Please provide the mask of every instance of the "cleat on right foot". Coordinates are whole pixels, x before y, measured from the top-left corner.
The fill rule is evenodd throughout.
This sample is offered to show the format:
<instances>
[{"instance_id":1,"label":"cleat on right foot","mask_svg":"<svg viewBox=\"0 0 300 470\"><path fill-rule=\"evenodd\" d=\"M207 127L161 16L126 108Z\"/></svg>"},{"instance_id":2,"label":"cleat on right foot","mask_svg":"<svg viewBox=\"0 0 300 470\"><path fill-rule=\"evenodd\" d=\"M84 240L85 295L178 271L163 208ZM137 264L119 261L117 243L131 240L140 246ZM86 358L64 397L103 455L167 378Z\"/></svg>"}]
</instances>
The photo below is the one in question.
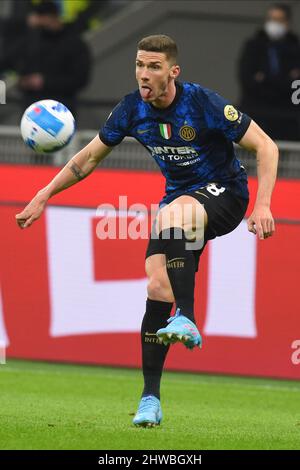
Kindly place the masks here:
<instances>
[{"instance_id":1,"label":"cleat on right foot","mask_svg":"<svg viewBox=\"0 0 300 470\"><path fill-rule=\"evenodd\" d=\"M169 318L168 321L169 325L166 327L158 330L156 334L158 338L163 338L163 342L169 344L173 344L178 341L181 341L188 349L192 349L196 346L201 347L202 343L202 339L197 327L193 322L183 315L181 313L179 308L178 308L175 315Z\"/></svg>"}]
</instances>

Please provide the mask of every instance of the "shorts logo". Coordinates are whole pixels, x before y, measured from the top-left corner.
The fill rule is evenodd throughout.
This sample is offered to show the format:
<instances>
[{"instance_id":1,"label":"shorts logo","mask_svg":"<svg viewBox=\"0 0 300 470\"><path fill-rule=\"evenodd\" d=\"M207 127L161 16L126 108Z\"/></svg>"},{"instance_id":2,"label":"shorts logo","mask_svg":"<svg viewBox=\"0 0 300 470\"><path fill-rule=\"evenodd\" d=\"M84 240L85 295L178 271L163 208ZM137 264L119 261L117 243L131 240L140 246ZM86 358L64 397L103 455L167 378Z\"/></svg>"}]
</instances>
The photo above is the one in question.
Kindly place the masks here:
<instances>
[{"instance_id":1,"label":"shorts logo","mask_svg":"<svg viewBox=\"0 0 300 470\"><path fill-rule=\"evenodd\" d=\"M238 111L231 105L226 105L224 109L224 114L225 116L228 120L233 122L237 120L239 116Z\"/></svg>"},{"instance_id":2,"label":"shorts logo","mask_svg":"<svg viewBox=\"0 0 300 470\"><path fill-rule=\"evenodd\" d=\"M196 135L196 132L194 128L190 126L186 125L185 125L181 127L179 133L180 136L183 140L190 141L194 139Z\"/></svg>"},{"instance_id":3,"label":"shorts logo","mask_svg":"<svg viewBox=\"0 0 300 470\"><path fill-rule=\"evenodd\" d=\"M170 269L184 268L185 262L185 258L179 257L178 258L174 258L169 260L167 260L167 268Z\"/></svg>"}]
</instances>

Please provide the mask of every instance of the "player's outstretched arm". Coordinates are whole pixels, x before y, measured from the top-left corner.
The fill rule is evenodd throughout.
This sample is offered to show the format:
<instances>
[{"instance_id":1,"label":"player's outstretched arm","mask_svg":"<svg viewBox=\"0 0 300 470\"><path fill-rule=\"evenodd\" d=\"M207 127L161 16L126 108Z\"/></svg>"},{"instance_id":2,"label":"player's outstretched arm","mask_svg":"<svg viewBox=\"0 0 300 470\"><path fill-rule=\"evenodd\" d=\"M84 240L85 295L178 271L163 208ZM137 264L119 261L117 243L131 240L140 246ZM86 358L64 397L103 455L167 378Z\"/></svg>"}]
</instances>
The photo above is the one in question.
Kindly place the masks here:
<instances>
[{"instance_id":1,"label":"player's outstretched arm","mask_svg":"<svg viewBox=\"0 0 300 470\"><path fill-rule=\"evenodd\" d=\"M20 228L23 229L31 226L33 222L39 218L43 211L49 198L73 185L88 176L96 167L108 154L112 149L112 147L107 147L100 139L97 135L91 142L73 157L45 188L41 189L25 208L22 212L16 215L16 221Z\"/></svg>"},{"instance_id":2,"label":"player's outstretched arm","mask_svg":"<svg viewBox=\"0 0 300 470\"><path fill-rule=\"evenodd\" d=\"M271 202L271 198L276 179L279 153L278 148L274 141L253 121L251 121L249 128L239 143L244 148L256 152L257 164L258 188L256 199L253 211L248 220L248 230L253 233L258 235L261 240L273 235L275 228L275 223L270 208Z\"/></svg>"}]
</instances>

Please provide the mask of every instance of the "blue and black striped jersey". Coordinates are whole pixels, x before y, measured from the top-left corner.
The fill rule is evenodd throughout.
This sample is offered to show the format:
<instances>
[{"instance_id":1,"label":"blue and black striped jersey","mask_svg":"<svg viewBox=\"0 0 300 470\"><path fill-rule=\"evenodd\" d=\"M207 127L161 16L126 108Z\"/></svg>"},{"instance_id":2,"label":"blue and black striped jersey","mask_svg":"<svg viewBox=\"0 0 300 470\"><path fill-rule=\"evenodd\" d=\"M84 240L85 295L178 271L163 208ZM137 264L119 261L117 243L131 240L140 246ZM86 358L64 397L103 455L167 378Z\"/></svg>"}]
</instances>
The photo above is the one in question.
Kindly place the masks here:
<instances>
[{"instance_id":1,"label":"blue and black striped jersey","mask_svg":"<svg viewBox=\"0 0 300 470\"><path fill-rule=\"evenodd\" d=\"M103 143L109 146L114 146L120 143L125 136L132 136L145 147L156 161L166 179L166 193L163 202L180 195L204 186L212 182L218 183L225 187L229 187L238 196L246 199L249 197L246 172L236 157L233 142L237 142L242 138L249 126L251 121L250 117L235 109L231 104L218 94L195 83L183 82L176 82L176 95L172 103L166 108L160 109L142 100L139 89L125 96L114 109L99 132L99 136Z\"/></svg>"}]
</instances>

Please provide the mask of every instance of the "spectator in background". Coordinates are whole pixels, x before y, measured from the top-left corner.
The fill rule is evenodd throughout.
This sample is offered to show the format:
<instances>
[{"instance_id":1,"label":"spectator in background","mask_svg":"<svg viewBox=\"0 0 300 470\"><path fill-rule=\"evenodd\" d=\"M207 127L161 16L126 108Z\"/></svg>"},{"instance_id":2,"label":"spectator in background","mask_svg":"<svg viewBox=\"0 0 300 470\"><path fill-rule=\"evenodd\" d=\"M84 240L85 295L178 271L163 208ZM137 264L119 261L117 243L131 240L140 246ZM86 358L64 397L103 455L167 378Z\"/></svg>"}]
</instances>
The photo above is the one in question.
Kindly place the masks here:
<instances>
[{"instance_id":1,"label":"spectator in background","mask_svg":"<svg viewBox=\"0 0 300 470\"><path fill-rule=\"evenodd\" d=\"M81 33L87 30L95 29L101 26L101 12L106 8L110 1L111 0L77 0L75 3L74 0L56 0L56 4L59 5L60 11L62 18L63 22L68 24L74 32Z\"/></svg>"},{"instance_id":2,"label":"spectator in background","mask_svg":"<svg viewBox=\"0 0 300 470\"><path fill-rule=\"evenodd\" d=\"M299 113L298 107L292 104L291 97L293 91L291 86L293 81L300 78L300 50L299 39L291 30L291 8L285 4L274 4L268 10L263 30L258 31L255 36L246 43L242 51L239 63L239 76L242 94L240 108L251 115L254 120L273 138L279 140L300 140Z\"/></svg>"},{"instance_id":3,"label":"spectator in background","mask_svg":"<svg viewBox=\"0 0 300 470\"><path fill-rule=\"evenodd\" d=\"M57 5L53 2L45 1L34 6L27 18L27 30L21 37L5 50L5 54L0 60L0 75L9 70L15 71L19 77L17 85L21 93L23 101L22 105L23 109L35 101L48 98L55 99L64 103L76 115L76 97L78 93L88 82L90 74L91 62L89 50L86 44L81 38L61 22Z\"/></svg>"}]
</instances>

